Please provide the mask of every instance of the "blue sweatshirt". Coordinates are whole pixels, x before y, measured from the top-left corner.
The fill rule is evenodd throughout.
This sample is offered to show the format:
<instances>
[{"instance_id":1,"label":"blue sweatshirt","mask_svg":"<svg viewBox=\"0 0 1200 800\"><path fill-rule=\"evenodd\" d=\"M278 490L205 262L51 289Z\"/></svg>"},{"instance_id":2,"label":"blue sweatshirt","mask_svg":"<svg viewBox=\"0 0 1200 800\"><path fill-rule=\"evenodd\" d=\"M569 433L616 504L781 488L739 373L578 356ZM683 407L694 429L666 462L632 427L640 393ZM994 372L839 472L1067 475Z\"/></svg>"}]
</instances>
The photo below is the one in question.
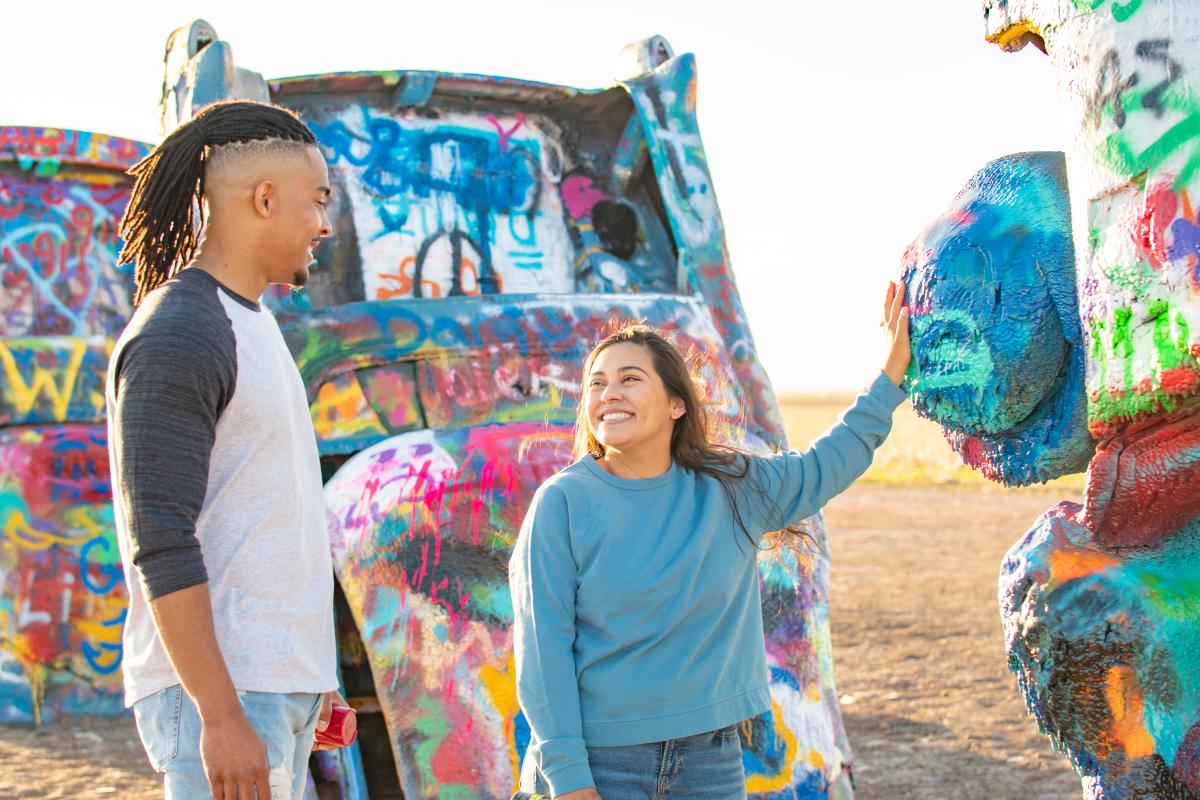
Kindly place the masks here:
<instances>
[{"instance_id":1,"label":"blue sweatshirt","mask_svg":"<svg viewBox=\"0 0 1200 800\"><path fill-rule=\"evenodd\" d=\"M593 785L586 746L618 746L680 738L727 726L770 709L770 702L755 550L737 525L719 480L672 464L666 473L650 479L624 479L612 475L586 456L546 481L537 491L521 529L508 569L514 609L518 699L532 732L528 753L556 796ZM755 544L766 534L809 517L865 471L890 429L892 412L906 396L883 372L810 450L749 458L750 473L737 490L741 515Z\"/></svg>"}]
</instances>

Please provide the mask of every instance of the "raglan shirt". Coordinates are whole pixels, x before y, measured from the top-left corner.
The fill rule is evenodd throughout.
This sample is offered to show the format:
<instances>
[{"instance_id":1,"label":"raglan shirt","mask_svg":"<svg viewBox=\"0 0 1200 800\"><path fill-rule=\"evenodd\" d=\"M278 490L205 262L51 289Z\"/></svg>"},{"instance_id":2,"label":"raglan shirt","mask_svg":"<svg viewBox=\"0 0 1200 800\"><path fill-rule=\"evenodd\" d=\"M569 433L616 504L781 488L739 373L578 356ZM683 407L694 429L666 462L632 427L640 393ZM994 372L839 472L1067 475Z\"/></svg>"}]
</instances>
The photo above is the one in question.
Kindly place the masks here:
<instances>
[{"instance_id":1,"label":"raglan shirt","mask_svg":"<svg viewBox=\"0 0 1200 800\"><path fill-rule=\"evenodd\" d=\"M235 294L203 270L189 267L145 298L121 336L110 359L106 393L114 514L129 600L123 635L123 670L126 705L179 682L152 619L149 601L207 581L217 641L236 688L244 691L321 693L337 688L333 618L332 569L318 454L304 386L275 320L266 307Z\"/></svg>"},{"instance_id":2,"label":"raglan shirt","mask_svg":"<svg viewBox=\"0 0 1200 800\"><path fill-rule=\"evenodd\" d=\"M518 699L532 732L526 758L532 760L556 796L593 785L586 747L620 746L682 738L726 726L769 710L770 698L755 550L742 534L719 480L672 464L665 474L649 479L623 479L609 473L587 455L548 480L537 491L518 536L508 570L513 604ZM812 515L865 471L890 430L892 413L906 395L882 373L810 450L749 458L749 475L738 483L739 510L753 541Z\"/></svg>"}]
</instances>

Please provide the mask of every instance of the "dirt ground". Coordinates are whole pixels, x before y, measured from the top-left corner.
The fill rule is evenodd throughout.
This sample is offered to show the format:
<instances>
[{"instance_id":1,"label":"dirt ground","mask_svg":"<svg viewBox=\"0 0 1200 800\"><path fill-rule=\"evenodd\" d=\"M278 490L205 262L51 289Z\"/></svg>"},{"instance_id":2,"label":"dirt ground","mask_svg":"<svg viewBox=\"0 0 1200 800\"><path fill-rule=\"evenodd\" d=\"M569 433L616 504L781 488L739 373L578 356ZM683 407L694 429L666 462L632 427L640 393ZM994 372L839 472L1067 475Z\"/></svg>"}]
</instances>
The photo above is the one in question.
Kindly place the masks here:
<instances>
[{"instance_id":1,"label":"dirt ground","mask_svg":"<svg viewBox=\"0 0 1200 800\"><path fill-rule=\"evenodd\" d=\"M859 800L1071 800L1080 797L1079 781L1065 760L1054 753L1026 715L1012 677L1006 670L996 596L998 566L1005 551L1043 510L1065 497L1040 492L969 488L905 488L860 483L826 508L834 561L832 576L832 621L837 673L846 724L854 751ZM142 752L130 718L111 720L86 719L55 723L36 730L0 727L0 798L122 798L150 800L162 794Z\"/></svg>"},{"instance_id":2,"label":"dirt ground","mask_svg":"<svg viewBox=\"0 0 1200 800\"><path fill-rule=\"evenodd\" d=\"M1007 671L997 597L999 565L1005 552L1043 511L1069 496L1025 490L884 487L861 483L833 501L825 510L832 554L831 615L836 673L845 722L854 753L858 800L1075 800L1081 796L1080 782L1068 762L1055 753L1027 715L1013 676Z\"/></svg>"}]
</instances>

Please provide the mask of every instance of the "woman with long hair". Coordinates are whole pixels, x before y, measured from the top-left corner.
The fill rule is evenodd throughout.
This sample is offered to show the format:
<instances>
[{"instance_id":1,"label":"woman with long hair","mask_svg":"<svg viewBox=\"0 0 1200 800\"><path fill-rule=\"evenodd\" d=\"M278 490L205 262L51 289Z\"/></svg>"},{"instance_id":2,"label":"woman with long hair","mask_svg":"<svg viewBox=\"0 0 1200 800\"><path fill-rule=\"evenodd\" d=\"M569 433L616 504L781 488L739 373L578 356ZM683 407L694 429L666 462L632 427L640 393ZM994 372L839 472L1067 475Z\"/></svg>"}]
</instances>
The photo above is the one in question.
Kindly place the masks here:
<instances>
[{"instance_id":1,"label":"woman with long hair","mask_svg":"<svg viewBox=\"0 0 1200 800\"><path fill-rule=\"evenodd\" d=\"M718 444L684 359L663 334L642 325L629 326L602 340L586 358L572 464L546 481L535 494L510 561L510 586L514 608L518 699L532 732L521 775L521 790L568 800L647 800L669 794L691 800L728 800L746 796L738 723L771 708L755 554L764 537L808 518L865 471L890 429L892 412L906 397L899 384L911 358L903 285L889 284L884 306L888 351L883 370L833 427L808 450L756 457Z\"/></svg>"}]
</instances>

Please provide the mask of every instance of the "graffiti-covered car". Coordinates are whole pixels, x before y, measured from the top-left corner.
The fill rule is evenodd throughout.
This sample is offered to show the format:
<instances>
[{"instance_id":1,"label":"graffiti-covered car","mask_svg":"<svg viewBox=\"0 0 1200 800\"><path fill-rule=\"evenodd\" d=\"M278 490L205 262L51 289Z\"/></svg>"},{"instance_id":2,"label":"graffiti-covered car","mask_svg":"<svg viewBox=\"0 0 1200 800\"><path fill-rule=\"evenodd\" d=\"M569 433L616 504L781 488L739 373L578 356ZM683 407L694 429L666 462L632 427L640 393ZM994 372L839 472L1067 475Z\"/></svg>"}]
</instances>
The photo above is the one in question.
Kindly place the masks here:
<instances>
[{"instance_id":1,"label":"graffiti-covered car","mask_svg":"<svg viewBox=\"0 0 1200 800\"><path fill-rule=\"evenodd\" d=\"M507 563L524 511L538 484L568 463L582 358L612 323L636 318L673 332L696 355L710 407L733 441L762 453L785 446L785 436L773 394L759 362L727 258L725 236L696 121L696 62L656 36L628 49L637 73L607 89L588 90L489 76L407 71L344 73L269 80L236 64L231 46L200 20L168 39L162 110L165 132L212 102L233 97L266 100L294 109L316 134L334 186L330 209L335 235L321 244L308 286L300 291L270 289L266 295L307 387L326 482L325 495L338 589L339 660L346 695L360 713L361 740L347 752L314 758L314 778L325 797L504 798L514 789L529 730L516 701ZM850 753L837 706L827 619L827 570L820 519L808 523L818 545L811 554L775 550L761 557L761 583L773 710L742 727L748 788L752 797L852 798ZM62 703L48 690L43 704Z\"/></svg>"},{"instance_id":2,"label":"graffiti-covered car","mask_svg":"<svg viewBox=\"0 0 1200 800\"><path fill-rule=\"evenodd\" d=\"M1040 0L982 0L987 40L1009 52L1031 44L1049 58L1073 132L1066 153L1019 153L994 160L972 178L944 215L923 231L903 259L912 310L914 360L908 387L917 411L941 423L954 450L993 481L1020 486L1087 470L1083 502L1063 501L1044 513L1011 546L1000 565L999 602L1008 662L1036 725L1075 767L1086 799L1200 798L1200 442L1200 231L1194 198L1200 195L1200 103L1198 95L1200 4L1193 0L1057 3Z\"/></svg>"},{"instance_id":3,"label":"graffiti-covered car","mask_svg":"<svg viewBox=\"0 0 1200 800\"><path fill-rule=\"evenodd\" d=\"M0 533L0 723L33 722L62 713L113 713L120 710L121 633L126 601L112 521L103 395L108 356L131 311L132 272L117 268L118 224L133 184L124 171L151 151L145 143L89 132L12 126L0 128Z\"/></svg>"}]
</instances>

